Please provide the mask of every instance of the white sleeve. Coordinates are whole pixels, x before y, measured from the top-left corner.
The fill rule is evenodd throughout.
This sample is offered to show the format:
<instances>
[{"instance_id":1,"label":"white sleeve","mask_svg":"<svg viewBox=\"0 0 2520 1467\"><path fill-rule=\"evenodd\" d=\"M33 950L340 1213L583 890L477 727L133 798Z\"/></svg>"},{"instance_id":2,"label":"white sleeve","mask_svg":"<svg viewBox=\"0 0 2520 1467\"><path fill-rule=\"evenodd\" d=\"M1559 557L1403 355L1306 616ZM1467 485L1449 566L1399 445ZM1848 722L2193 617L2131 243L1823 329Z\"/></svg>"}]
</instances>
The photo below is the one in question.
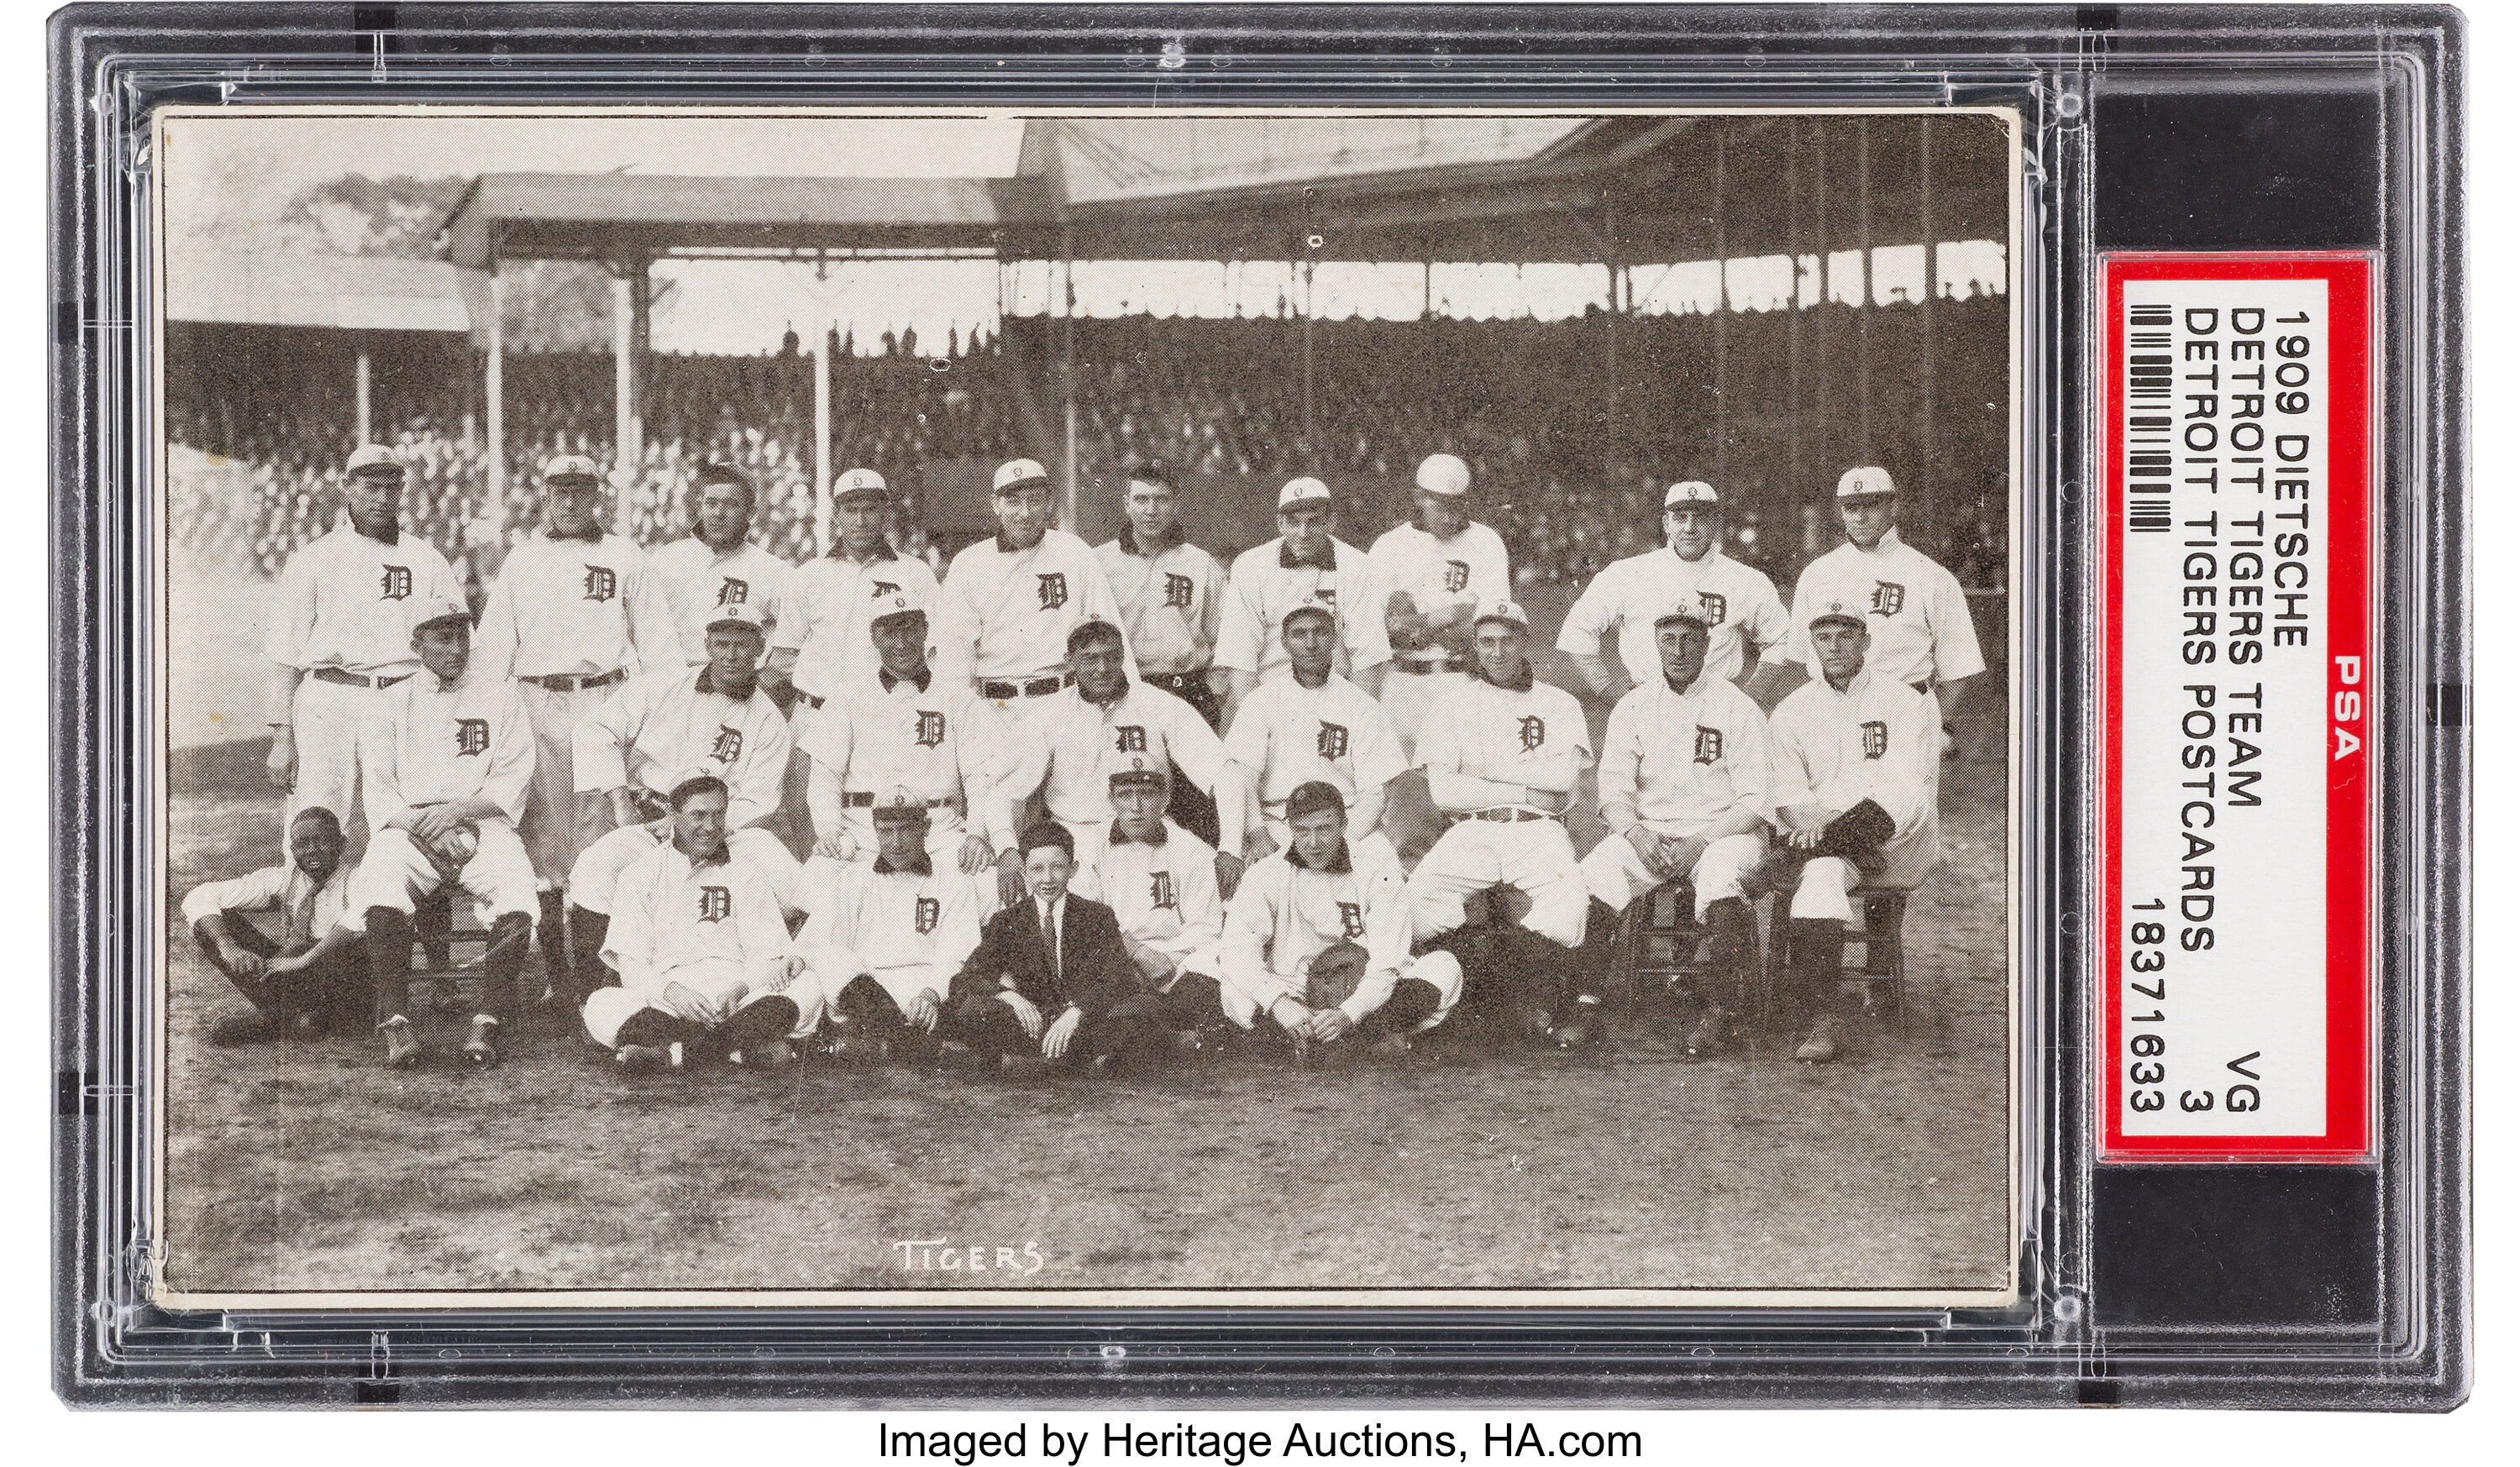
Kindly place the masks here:
<instances>
[{"instance_id":1,"label":"white sleeve","mask_svg":"<svg viewBox=\"0 0 2520 1467\"><path fill-rule=\"evenodd\" d=\"M1932 624L1934 672L1938 680L1951 681L1983 673L1985 664L1964 592L1953 572L1938 566L1935 590L1929 615Z\"/></svg>"},{"instance_id":2,"label":"white sleeve","mask_svg":"<svg viewBox=\"0 0 2520 1467\"><path fill-rule=\"evenodd\" d=\"M188 928L210 915L228 911L255 911L276 910L283 904L291 868L282 865L260 868L232 879L204 883L190 890L181 903L181 915Z\"/></svg>"},{"instance_id":3,"label":"white sleeve","mask_svg":"<svg viewBox=\"0 0 2520 1467\"><path fill-rule=\"evenodd\" d=\"M1615 564L1597 574L1579 595L1562 621L1554 645L1559 650L1573 654L1599 655L1602 636L1613 623L1616 568Z\"/></svg>"}]
</instances>

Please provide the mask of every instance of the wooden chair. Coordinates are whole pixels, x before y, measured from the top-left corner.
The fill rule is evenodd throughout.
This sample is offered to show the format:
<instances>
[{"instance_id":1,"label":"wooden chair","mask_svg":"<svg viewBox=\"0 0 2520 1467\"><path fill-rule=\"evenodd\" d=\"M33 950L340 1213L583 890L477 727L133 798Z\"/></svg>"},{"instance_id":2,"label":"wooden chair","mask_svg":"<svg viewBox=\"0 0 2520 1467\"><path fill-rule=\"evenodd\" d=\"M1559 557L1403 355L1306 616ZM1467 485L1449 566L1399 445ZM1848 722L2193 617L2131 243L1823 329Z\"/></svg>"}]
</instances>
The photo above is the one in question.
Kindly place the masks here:
<instances>
[{"instance_id":1,"label":"wooden chair","mask_svg":"<svg viewBox=\"0 0 2520 1467\"><path fill-rule=\"evenodd\" d=\"M1903 1038L1907 1032L1906 970L1904 953L1904 919L1908 890L1859 885L1848 896L1858 921L1841 935L1840 977L1844 984L1861 987L1866 1014L1887 1011ZM1784 965L1792 963L1790 899L1779 893L1771 907L1769 948L1773 960Z\"/></svg>"}]
</instances>

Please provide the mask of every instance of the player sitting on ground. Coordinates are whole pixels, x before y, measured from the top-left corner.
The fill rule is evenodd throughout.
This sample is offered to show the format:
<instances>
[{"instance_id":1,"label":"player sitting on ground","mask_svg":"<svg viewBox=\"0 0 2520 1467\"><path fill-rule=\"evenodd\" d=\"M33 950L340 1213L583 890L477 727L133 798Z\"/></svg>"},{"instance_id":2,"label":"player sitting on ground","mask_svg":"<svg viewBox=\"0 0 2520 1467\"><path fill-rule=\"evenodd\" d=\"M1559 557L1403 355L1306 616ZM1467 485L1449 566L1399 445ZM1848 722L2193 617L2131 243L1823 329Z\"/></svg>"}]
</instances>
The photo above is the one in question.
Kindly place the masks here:
<instances>
[{"instance_id":1,"label":"player sitting on ground","mask_svg":"<svg viewBox=\"0 0 2520 1467\"><path fill-rule=\"evenodd\" d=\"M877 792L868 811L872 860L836 866L827 862L808 866L808 878L823 883L810 897L813 912L799 942L826 1013L818 1049L831 1057L930 1057L954 976L980 940L977 889L971 880L936 863L929 805L919 789L899 786Z\"/></svg>"},{"instance_id":2,"label":"player sitting on ground","mask_svg":"<svg viewBox=\"0 0 2520 1467\"><path fill-rule=\"evenodd\" d=\"M1808 1015L1809 1030L1795 1057L1806 1062L1827 1062L1836 1056L1833 1000L1843 956L1843 932L1854 914L1847 894L1868 876L1887 887L1912 888L1931 867L1936 856L1939 755L1935 699L1868 668L1868 627L1862 614L1842 602L1831 602L1812 618L1807 635L1821 675L1780 701L1771 723L1778 763L1776 794L1784 846L1748 878L1749 890L1791 889L1791 965L1777 994L1788 1015Z\"/></svg>"},{"instance_id":3,"label":"player sitting on ground","mask_svg":"<svg viewBox=\"0 0 2520 1467\"><path fill-rule=\"evenodd\" d=\"M683 1068L688 1050L704 1043L723 1046L730 1063L774 1070L795 1059L794 1041L811 1034L821 1015L813 984L796 982L805 962L792 954L777 898L758 871L732 856L725 836L730 794L724 780L703 774L684 780L670 792L672 839L633 862L620 875L603 958L619 976L621 984L591 994L582 1010L586 1032L625 1068Z\"/></svg>"},{"instance_id":4,"label":"player sitting on ground","mask_svg":"<svg viewBox=\"0 0 2520 1467\"><path fill-rule=\"evenodd\" d=\"M1077 895L1110 906L1119 921L1124 945L1138 968L1147 991L1163 999L1162 1023L1184 1039L1181 1047L1198 1048L1204 1034L1224 1024L1219 987L1214 976L1224 918L1213 849L1168 817L1171 784L1164 765L1140 758L1109 776L1109 797L1116 816L1094 865L1081 869L1071 888Z\"/></svg>"},{"instance_id":5,"label":"player sitting on ground","mask_svg":"<svg viewBox=\"0 0 2520 1467\"><path fill-rule=\"evenodd\" d=\"M1528 655L1529 618L1514 602L1482 605L1473 619L1478 676L1430 708L1419 746L1432 799L1454 822L1409 877L1415 942L1434 942L1464 926L1464 898L1496 886L1510 886L1530 898L1530 909L1515 927L1492 918L1487 927L1503 995L1532 1038L1545 1037L1553 1021L1559 994L1575 981L1575 955L1585 935L1586 896L1563 814L1592 756L1584 712L1571 693L1536 680Z\"/></svg>"},{"instance_id":6,"label":"player sitting on ground","mask_svg":"<svg viewBox=\"0 0 2520 1467\"><path fill-rule=\"evenodd\" d=\"M336 951L317 963L307 961L320 936L337 926L344 909L350 869L342 865L344 838L338 819L325 806L301 809L288 827L292 865L267 867L232 879L202 883L185 896L181 911L202 953L252 1005L252 1013L223 1016L212 1026L209 1043L220 1047L259 1042L290 1034L304 1038L352 1032L372 1022L365 957L359 950ZM286 928L277 941L254 926L244 914L257 911L286 912Z\"/></svg>"},{"instance_id":7,"label":"player sitting on ground","mask_svg":"<svg viewBox=\"0 0 2520 1467\"><path fill-rule=\"evenodd\" d=\"M1317 779L1332 785L1348 809L1348 839L1358 847L1398 862L1381 822L1386 784L1409 767L1387 714L1374 698L1333 671L1337 627L1327 607L1306 603L1286 612L1280 635L1288 658L1285 671L1259 685L1243 702L1223 745L1232 765L1220 786L1220 826L1229 851L1239 850L1243 867L1264 859L1286 844L1285 804L1294 788ZM1230 897L1238 871L1230 866L1219 876Z\"/></svg>"},{"instance_id":8,"label":"player sitting on ground","mask_svg":"<svg viewBox=\"0 0 2520 1467\"><path fill-rule=\"evenodd\" d=\"M1773 759L1767 722L1751 698L1709 658L1711 629L1692 599L1654 621L1660 679L1628 691L1612 711L1604 738L1598 784L1607 836L1585 858L1580 870L1590 895L1584 959L1576 969L1574 1002L1559 1010L1556 1038L1565 1048L1599 1039L1601 1033L1600 979L1608 973L1622 916L1632 902L1670 881L1688 881L1696 921L1711 933L1715 982L1683 1046L1693 1057L1715 1052L1725 1043L1759 964L1759 939L1741 881L1764 856L1772 797Z\"/></svg>"},{"instance_id":9,"label":"player sitting on ground","mask_svg":"<svg viewBox=\"0 0 2520 1467\"><path fill-rule=\"evenodd\" d=\"M951 998L955 1035L976 1052L1010 1073L1029 1073L1057 1063L1104 1072L1166 1042L1159 1016L1163 1000L1144 993L1111 909L1067 892L1075 869L1072 836L1055 822L1041 822L1020 838L1028 894L991 918L978 945L954 979Z\"/></svg>"},{"instance_id":10,"label":"player sitting on ground","mask_svg":"<svg viewBox=\"0 0 2520 1467\"><path fill-rule=\"evenodd\" d=\"M1286 802L1287 847L1251 866L1229 906L1220 956L1221 1000L1228 1017L1246 1030L1263 1014L1294 1046L1300 1060L1316 1045L1351 1041L1392 1050L1408 1049L1411 1036L1439 1026L1461 995L1462 968L1450 952L1410 957L1410 903L1396 859L1348 841L1345 803L1335 786L1313 780L1293 789Z\"/></svg>"}]
</instances>

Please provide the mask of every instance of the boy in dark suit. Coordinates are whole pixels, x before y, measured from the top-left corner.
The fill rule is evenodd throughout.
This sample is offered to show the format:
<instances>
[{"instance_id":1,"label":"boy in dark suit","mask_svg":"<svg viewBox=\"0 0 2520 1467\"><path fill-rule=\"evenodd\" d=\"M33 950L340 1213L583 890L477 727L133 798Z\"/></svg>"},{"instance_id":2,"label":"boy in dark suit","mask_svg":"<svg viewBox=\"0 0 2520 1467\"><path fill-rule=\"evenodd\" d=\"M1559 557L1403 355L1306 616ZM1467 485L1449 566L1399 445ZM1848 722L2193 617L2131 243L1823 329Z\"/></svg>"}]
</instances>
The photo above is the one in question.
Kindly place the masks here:
<instances>
[{"instance_id":1,"label":"boy in dark suit","mask_svg":"<svg viewBox=\"0 0 2520 1467\"><path fill-rule=\"evenodd\" d=\"M955 1036L1011 1074L1036 1072L1054 1063L1102 1072L1165 1043L1160 998L1146 993L1110 908L1066 892L1075 870L1073 836L1062 826L1047 821L1028 829L1018 841L1027 896L996 913L950 987Z\"/></svg>"}]
</instances>

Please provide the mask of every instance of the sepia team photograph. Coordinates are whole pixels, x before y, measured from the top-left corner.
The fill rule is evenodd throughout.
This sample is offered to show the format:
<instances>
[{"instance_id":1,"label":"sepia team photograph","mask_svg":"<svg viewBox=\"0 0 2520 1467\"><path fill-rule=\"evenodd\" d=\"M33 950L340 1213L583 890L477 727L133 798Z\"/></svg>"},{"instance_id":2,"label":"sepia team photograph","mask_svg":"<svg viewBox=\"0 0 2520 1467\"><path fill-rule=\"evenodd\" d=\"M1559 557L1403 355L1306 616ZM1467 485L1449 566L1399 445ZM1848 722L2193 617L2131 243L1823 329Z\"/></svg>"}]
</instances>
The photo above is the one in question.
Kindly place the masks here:
<instances>
[{"instance_id":1,"label":"sepia team photograph","mask_svg":"<svg viewBox=\"0 0 2520 1467\"><path fill-rule=\"evenodd\" d=\"M2008 111L901 112L176 108L156 124L154 683L157 897L146 1028L156 1035L154 1281L167 1306L946 1305L1968 1307L2013 1300L2024 1219L2015 823L2020 141Z\"/></svg>"}]
</instances>

